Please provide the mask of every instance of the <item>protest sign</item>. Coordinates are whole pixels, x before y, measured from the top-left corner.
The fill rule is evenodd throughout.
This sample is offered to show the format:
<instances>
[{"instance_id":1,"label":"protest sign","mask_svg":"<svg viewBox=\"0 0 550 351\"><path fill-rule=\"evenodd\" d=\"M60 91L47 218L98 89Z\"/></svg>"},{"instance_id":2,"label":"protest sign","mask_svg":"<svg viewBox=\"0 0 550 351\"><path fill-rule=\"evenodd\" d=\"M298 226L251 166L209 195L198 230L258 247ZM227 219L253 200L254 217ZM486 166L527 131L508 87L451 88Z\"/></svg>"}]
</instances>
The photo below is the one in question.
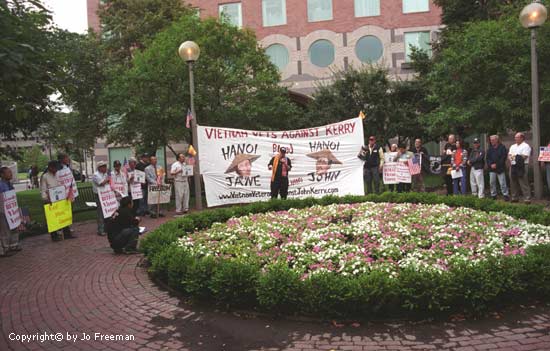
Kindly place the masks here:
<instances>
[{"instance_id":1,"label":"protest sign","mask_svg":"<svg viewBox=\"0 0 550 351\"><path fill-rule=\"evenodd\" d=\"M441 156L430 156L429 161L430 159L430 172L433 174L441 174Z\"/></svg>"},{"instance_id":2,"label":"protest sign","mask_svg":"<svg viewBox=\"0 0 550 351\"><path fill-rule=\"evenodd\" d=\"M133 171L134 177L134 182L141 183L145 183L146 181L145 173L142 171L136 169Z\"/></svg>"},{"instance_id":3,"label":"protest sign","mask_svg":"<svg viewBox=\"0 0 550 351\"><path fill-rule=\"evenodd\" d=\"M113 191L120 193L122 197L124 197L128 196L128 184L125 176L121 174L117 175L113 173L111 177L111 187Z\"/></svg>"},{"instance_id":4,"label":"protest sign","mask_svg":"<svg viewBox=\"0 0 550 351\"><path fill-rule=\"evenodd\" d=\"M143 199L143 192L140 183L131 183L130 188L131 196L133 200Z\"/></svg>"},{"instance_id":5,"label":"protest sign","mask_svg":"<svg viewBox=\"0 0 550 351\"><path fill-rule=\"evenodd\" d=\"M72 187L73 195L75 199L78 195L78 189L72 172L70 168L66 167L65 167L60 170L57 171L56 175L57 181L58 179L59 184L64 185L66 190L66 194L68 194L64 197L67 198L69 192L69 188Z\"/></svg>"},{"instance_id":6,"label":"protest sign","mask_svg":"<svg viewBox=\"0 0 550 351\"><path fill-rule=\"evenodd\" d=\"M456 179L461 178L463 177L463 173L461 169L457 170L454 169L451 171L451 175L452 179Z\"/></svg>"},{"instance_id":7,"label":"protest sign","mask_svg":"<svg viewBox=\"0 0 550 351\"><path fill-rule=\"evenodd\" d=\"M548 146L546 147L540 147L540 149L538 159L539 162L550 162L550 147Z\"/></svg>"},{"instance_id":8,"label":"protest sign","mask_svg":"<svg viewBox=\"0 0 550 351\"><path fill-rule=\"evenodd\" d=\"M59 201L64 200L67 198L67 190L64 185L61 185L48 189L48 193L50 201L51 203Z\"/></svg>"},{"instance_id":9,"label":"protest sign","mask_svg":"<svg viewBox=\"0 0 550 351\"><path fill-rule=\"evenodd\" d=\"M57 202L44 205L44 210L46 218L48 228L48 232L52 233L58 230L66 227L72 224L72 206L70 201L66 200L62 200Z\"/></svg>"},{"instance_id":10,"label":"protest sign","mask_svg":"<svg viewBox=\"0 0 550 351\"><path fill-rule=\"evenodd\" d=\"M17 198L15 190L10 190L2 193L2 209L7 221L9 228L12 230L18 227L21 223L21 214L18 205Z\"/></svg>"},{"instance_id":11,"label":"protest sign","mask_svg":"<svg viewBox=\"0 0 550 351\"><path fill-rule=\"evenodd\" d=\"M110 185L106 184L107 185L98 188L98 194L104 218L110 218L118 208L118 202L115 194Z\"/></svg>"},{"instance_id":12,"label":"protest sign","mask_svg":"<svg viewBox=\"0 0 550 351\"><path fill-rule=\"evenodd\" d=\"M200 166L205 185L206 198L208 206L254 202L270 199L270 189L272 173L267 166L273 156L284 146L287 150L287 157L291 160L292 168L289 174L288 198L322 197L328 195L340 196L351 195L364 195L363 174L363 163L357 156L364 142L363 123L360 117L329 125L290 131L255 131L199 126L198 132L199 136Z\"/></svg>"},{"instance_id":13,"label":"protest sign","mask_svg":"<svg viewBox=\"0 0 550 351\"><path fill-rule=\"evenodd\" d=\"M161 185L150 185L148 188L148 204L151 205L162 204L169 203L170 201L172 186L171 184L165 184Z\"/></svg>"},{"instance_id":14,"label":"protest sign","mask_svg":"<svg viewBox=\"0 0 550 351\"><path fill-rule=\"evenodd\" d=\"M412 180L409 168L406 163L402 162L386 162L383 167L383 180L384 184L412 183Z\"/></svg>"},{"instance_id":15,"label":"protest sign","mask_svg":"<svg viewBox=\"0 0 550 351\"><path fill-rule=\"evenodd\" d=\"M194 172L193 169L195 168L191 165L184 165L182 168L182 175L185 176L193 176Z\"/></svg>"}]
</instances>

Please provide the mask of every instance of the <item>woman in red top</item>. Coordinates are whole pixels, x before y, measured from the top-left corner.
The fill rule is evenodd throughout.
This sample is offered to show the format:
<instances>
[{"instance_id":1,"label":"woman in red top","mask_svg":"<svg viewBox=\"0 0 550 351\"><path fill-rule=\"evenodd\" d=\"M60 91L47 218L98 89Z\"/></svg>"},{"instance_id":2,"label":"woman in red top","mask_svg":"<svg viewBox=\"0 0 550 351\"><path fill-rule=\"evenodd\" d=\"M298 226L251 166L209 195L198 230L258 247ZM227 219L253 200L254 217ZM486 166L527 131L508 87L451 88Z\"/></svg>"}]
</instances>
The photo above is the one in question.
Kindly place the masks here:
<instances>
[{"instance_id":1,"label":"woman in red top","mask_svg":"<svg viewBox=\"0 0 550 351\"><path fill-rule=\"evenodd\" d=\"M456 149L453 153L452 166L454 171L462 173L461 176L453 175L453 193L456 195L461 194L466 195L466 163L468 158L468 154L467 150L463 146L463 140L456 140ZM458 189L460 185L460 190Z\"/></svg>"}]
</instances>

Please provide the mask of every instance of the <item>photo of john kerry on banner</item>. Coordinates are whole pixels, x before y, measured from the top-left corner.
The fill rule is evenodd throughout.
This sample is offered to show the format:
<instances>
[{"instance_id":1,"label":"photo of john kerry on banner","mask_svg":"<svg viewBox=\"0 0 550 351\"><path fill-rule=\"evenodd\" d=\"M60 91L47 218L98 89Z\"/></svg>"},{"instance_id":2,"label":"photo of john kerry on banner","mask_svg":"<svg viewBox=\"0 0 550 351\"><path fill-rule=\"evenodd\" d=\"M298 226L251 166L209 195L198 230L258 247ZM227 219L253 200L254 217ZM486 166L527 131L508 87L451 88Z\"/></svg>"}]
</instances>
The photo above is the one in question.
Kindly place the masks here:
<instances>
[{"instance_id":1,"label":"photo of john kerry on banner","mask_svg":"<svg viewBox=\"0 0 550 351\"><path fill-rule=\"evenodd\" d=\"M271 160L277 157L282 149L292 165L288 172L288 198L322 197L328 195L340 196L351 195L364 195L362 163L356 156L364 142L363 122L359 117L332 124L305 129L286 131L256 131L202 126L198 127L201 170L205 185L206 198L208 207L230 204L245 203L270 200L271 196L272 170L267 167Z\"/></svg>"}]
</instances>

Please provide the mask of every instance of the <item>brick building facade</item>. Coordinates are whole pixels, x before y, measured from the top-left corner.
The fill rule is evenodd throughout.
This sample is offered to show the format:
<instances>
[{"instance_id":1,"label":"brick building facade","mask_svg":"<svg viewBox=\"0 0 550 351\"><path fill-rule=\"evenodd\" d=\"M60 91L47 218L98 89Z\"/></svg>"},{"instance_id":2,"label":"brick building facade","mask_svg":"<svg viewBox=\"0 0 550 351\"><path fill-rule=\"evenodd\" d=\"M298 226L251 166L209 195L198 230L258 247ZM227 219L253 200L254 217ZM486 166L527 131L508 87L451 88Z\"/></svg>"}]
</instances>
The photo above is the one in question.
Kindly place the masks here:
<instances>
[{"instance_id":1,"label":"brick building facade","mask_svg":"<svg viewBox=\"0 0 550 351\"><path fill-rule=\"evenodd\" d=\"M397 78L408 79L413 72L407 64L408 51L411 45L429 50L429 42L435 40L441 25L441 10L430 0L187 0L186 2L198 10L202 18L219 16L224 13L225 19L236 25L254 30L260 43L281 72L282 84L295 92L311 95L317 83L330 78L334 69L344 69L350 66L358 67L365 63L381 64L389 69ZM98 30L100 25L97 12L101 0L88 0L88 26Z\"/></svg>"}]
</instances>

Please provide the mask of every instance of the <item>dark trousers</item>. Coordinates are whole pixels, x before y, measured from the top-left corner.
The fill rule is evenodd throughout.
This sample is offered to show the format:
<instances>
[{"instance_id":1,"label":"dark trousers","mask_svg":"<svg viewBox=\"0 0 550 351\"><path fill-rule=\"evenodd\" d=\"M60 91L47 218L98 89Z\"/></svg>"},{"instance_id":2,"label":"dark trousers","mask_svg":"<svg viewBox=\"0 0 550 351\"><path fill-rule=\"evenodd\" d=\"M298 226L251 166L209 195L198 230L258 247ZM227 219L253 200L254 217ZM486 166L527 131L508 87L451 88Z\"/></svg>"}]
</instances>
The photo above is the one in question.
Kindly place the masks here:
<instances>
[{"instance_id":1,"label":"dark trousers","mask_svg":"<svg viewBox=\"0 0 550 351\"><path fill-rule=\"evenodd\" d=\"M377 165L376 167L364 168L364 175L365 181L367 184L367 194L369 194L373 193L373 189L372 184L374 181L374 189L377 194L380 193L380 181L379 168Z\"/></svg>"},{"instance_id":2,"label":"dark trousers","mask_svg":"<svg viewBox=\"0 0 550 351\"><path fill-rule=\"evenodd\" d=\"M452 195L454 191L453 190L453 180L451 175L444 175L444 179L446 187L447 193L447 195Z\"/></svg>"},{"instance_id":3,"label":"dark trousers","mask_svg":"<svg viewBox=\"0 0 550 351\"><path fill-rule=\"evenodd\" d=\"M388 187L390 192L394 192L396 189L396 184L389 184Z\"/></svg>"},{"instance_id":4,"label":"dark trousers","mask_svg":"<svg viewBox=\"0 0 550 351\"><path fill-rule=\"evenodd\" d=\"M109 233L108 238L111 246L113 250L117 253L121 253L124 249L129 250L135 250L137 247L139 232L139 227L127 227L129 228L124 228L121 232L117 233Z\"/></svg>"},{"instance_id":5,"label":"dark trousers","mask_svg":"<svg viewBox=\"0 0 550 351\"><path fill-rule=\"evenodd\" d=\"M281 199L286 199L288 194L288 188L289 184L288 177L280 177L271 182L271 197L272 199L276 199L280 193Z\"/></svg>"},{"instance_id":6,"label":"dark trousers","mask_svg":"<svg viewBox=\"0 0 550 351\"><path fill-rule=\"evenodd\" d=\"M140 205L140 199L136 199L138 200L132 200L133 205L132 206L132 210L133 216L138 216L138 213Z\"/></svg>"},{"instance_id":7,"label":"dark trousers","mask_svg":"<svg viewBox=\"0 0 550 351\"><path fill-rule=\"evenodd\" d=\"M399 183L397 186L397 192L399 193L406 192L410 192L411 188L411 183Z\"/></svg>"}]
</instances>

